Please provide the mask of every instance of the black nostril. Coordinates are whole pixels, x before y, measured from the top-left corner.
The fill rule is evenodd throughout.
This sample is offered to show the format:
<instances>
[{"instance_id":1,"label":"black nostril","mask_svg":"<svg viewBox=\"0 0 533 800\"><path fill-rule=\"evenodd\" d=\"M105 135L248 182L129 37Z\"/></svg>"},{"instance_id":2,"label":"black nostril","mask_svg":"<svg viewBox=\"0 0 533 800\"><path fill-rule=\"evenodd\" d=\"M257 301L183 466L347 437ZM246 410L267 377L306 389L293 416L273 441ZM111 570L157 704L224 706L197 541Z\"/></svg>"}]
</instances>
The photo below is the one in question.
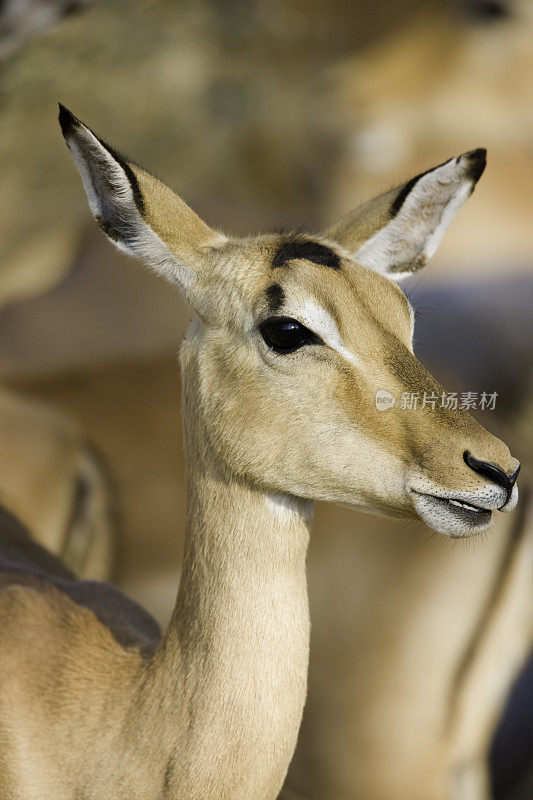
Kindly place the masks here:
<instances>
[{"instance_id":1,"label":"black nostril","mask_svg":"<svg viewBox=\"0 0 533 800\"><path fill-rule=\"evenodd\" d=\"M482 460L478 460L469 453L469 451L465 451L463 457L466 464L474 471L478 474L499 485L506 490L509 499L520 470L520 465L513 475L509 477L502 469Z\"/></svg>"}]
</instances>

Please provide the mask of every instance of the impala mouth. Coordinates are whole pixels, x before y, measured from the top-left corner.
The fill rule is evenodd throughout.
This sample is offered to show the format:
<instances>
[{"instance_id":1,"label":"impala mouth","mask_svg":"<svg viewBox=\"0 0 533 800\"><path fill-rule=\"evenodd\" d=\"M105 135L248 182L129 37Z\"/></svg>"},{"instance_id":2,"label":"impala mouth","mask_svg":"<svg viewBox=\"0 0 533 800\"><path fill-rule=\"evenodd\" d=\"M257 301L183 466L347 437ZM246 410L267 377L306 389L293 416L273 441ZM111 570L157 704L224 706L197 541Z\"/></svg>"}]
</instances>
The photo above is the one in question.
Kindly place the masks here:
<instances>
[{"instance_id":1,"label":"impala mouth","mask_svg":"<svg viewBox=\"0 0 533 800\"><path fill-rule=\"evenodd\" d=\"M487 528L492 520L492 509L475 505L452 497L440 497L435 495L422 493L411 488L411 492L414 496L414 506L419 516L431 527L439 532L452 536L468 536Z\"/></svg>"}]
</instances>

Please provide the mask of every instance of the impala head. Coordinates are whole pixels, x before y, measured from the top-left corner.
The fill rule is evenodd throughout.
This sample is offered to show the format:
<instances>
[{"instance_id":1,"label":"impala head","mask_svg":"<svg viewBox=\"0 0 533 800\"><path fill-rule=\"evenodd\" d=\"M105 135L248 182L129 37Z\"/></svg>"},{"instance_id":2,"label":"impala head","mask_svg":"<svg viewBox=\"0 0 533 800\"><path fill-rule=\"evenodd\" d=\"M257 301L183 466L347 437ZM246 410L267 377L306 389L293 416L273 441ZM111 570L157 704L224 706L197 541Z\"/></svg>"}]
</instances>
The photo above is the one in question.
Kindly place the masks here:
<instances>
[{"instance_id":1,"label":"impala head","mask_svg":"<svg viewBox=\"0 0 533 800\"><path fill-rule=\"evenodd\" d=\"M91 210L103 230L119 248L141 259L180 288L199 317L186 341L182 356L198 423L217 460L232 473L267 489L301 497L337 501L396 516L420 516L435 530L453 536L465 536L487 528L494 510L509 510L516 505L518 464L504 444L485 430L465 411L430 406L404 411L399 402L385 411L376 406L376 394L383 389L399 399L403 392L440 396L442 389L412 353L413 312L395 279L422 267L435 251L452 218L471 193L485 166L485 151L478 150L456 157L357 209L320 236L265 235L247 239L229 238L209 228L166 186L134 164L128 163L63 107L59 116L63 133L83 179Z\"/></svg>"}]
</instances>

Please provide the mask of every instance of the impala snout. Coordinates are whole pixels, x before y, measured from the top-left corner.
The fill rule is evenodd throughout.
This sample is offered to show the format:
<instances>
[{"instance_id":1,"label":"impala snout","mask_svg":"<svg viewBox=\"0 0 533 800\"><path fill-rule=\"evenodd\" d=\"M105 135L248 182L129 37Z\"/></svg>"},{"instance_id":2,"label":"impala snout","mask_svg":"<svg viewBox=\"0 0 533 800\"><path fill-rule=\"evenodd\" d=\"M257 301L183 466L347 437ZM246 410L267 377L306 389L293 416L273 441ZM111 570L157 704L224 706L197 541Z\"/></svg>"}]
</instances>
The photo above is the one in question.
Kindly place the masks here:
<instances>
[{"instance_id":1,"label":"impala snout","mask_svg":"<svg viewBox=\"0 0 533 800\"><path fill-rule=\"evenodd\" d=\"M486 445L491 445L492 455L491 460L478 458L468 449L462 450L462 458L458 453L453 457L448 475L439 480L429 471L412 474L409 489L413 505L417 514L434 529L451 537L463 537L478 533L488 528L492 521L494 511L512 511L516 505L518 498L518 490L515 484L520 470L520 465L508 452L506 446L485 431ZM477 442L477 450L481 450L481 442Z\"/></svg>"}]
</instances>

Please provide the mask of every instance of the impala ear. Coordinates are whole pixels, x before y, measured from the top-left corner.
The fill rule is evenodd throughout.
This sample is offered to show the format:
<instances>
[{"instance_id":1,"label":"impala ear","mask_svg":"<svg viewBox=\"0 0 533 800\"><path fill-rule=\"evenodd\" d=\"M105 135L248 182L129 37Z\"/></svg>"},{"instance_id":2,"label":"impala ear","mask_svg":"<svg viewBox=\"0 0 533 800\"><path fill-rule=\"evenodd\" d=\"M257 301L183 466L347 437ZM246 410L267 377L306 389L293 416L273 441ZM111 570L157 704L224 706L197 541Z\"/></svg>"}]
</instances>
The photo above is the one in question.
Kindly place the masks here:
<instances>
[{"instance_id":1,"label":"impala ear","mask_svg":"<svg viewBox=\"0 0 533 800\"><path fill-rule=\"evenodd\" d=\"M435 253L446 231L455 215L471 194L486 165L486 149L477 149L452 159L418 176L349 213L323 234L328 238L337 242L350 252L358 263L394 278L416 271L425 265Z\"/></svg>"},{"instance_id":2,"label":"impala ear","mask_svg":"<svg viewBox=\"0 0 533 800\"><path fill-rule=\"evenodd\" d=\"M80 173L91 210L97 222L112 242L121 250L140 259L160 274L181 286L185 290L194 282L195 273L203 266L206 251L223 241L224 237L209 228L184 202L165 185L141 168L127 161L98 137L60 103L59 120L64 137Z\"/></svg>"}]
</instances>

